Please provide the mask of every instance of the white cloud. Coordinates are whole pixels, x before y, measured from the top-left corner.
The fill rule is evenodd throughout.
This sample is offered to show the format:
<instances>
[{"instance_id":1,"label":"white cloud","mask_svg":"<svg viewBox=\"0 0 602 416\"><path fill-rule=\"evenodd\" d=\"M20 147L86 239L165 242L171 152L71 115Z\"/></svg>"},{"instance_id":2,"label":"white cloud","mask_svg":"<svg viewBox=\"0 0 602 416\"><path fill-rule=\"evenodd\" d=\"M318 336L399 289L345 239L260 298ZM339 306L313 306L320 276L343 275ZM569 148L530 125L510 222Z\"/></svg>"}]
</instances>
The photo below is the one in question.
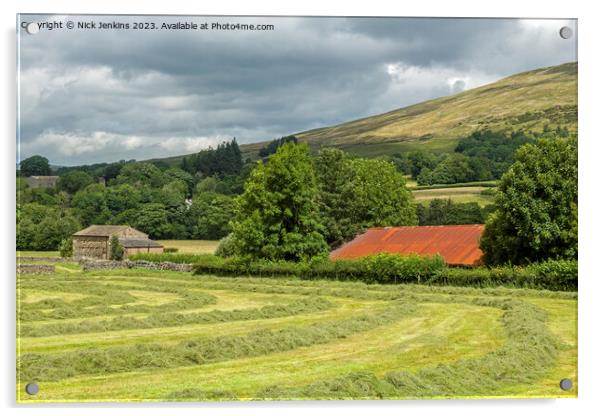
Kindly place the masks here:
<instances>
[{"instance_id":1,"label":"white cloud","mask_svg":"<svg viewBox=\"0 0 602 416\"><path fill-rule=\"evenodd\" d=\"M65 158L77 156L92 156L96 153L105 153L121 155L121 159L137 158L136 155L144 154L145 150L151 153L157 148L161 149L161 156L170 156L196 152L210 147L214 147L221 142L228 139L224 137L172 137L150 136L132 136L100 131L93 132L88 134L84 133L46 131L30 142L23 143L22 153L27 154L38 153L47 154L51 152ZM127 151L136 151L131 154Z\"/></svg>"}]
</instances>

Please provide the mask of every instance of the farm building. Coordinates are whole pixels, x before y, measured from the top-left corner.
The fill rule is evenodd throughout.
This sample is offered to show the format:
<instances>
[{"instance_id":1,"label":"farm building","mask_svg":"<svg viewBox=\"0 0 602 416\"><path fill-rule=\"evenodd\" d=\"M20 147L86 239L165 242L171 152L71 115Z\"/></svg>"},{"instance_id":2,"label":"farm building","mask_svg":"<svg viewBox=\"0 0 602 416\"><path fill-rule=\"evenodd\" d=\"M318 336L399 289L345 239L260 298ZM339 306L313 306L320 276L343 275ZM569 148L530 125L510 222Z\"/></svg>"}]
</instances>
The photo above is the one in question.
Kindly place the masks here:
<instances>
[{"instance_id":1,"label":"farm building","mask_svg":"<svg viewBox=\"0 0 602 416\"><path fill-rule=\"evenodd\" d=\"M53 188L56 186L59 176L30 176L25 179L27 184L30 188Z\"/></svg>"},{"instance_id":2,"label":"farm building","mask_svg":"<svg viewBox=\"0 0 602 416\"><path fill-rule=\"evenodd\" d=\"M332 252L330 256L331 259L352 259L382 253L417 254L424 256L440 254L448 265L472 267L478 265L483 254L479 247L479 241L484 229L484 225L480 224L470 225L416 226L372 228Z\"/></svg>"},{"instance_id":3,"label":"farm building","mask_svg":"<svg viewBox=\"0 0 602 416\"><path fill-rule=\"evenodd\" d=\"M141 253L162 253L164 249L162 245L148 238L148 235L129 226L115 225L92 225L74 234L73 235L73 255L76 257L88 257L104 259L108 259L110 255L110 240L113 235L117 236L121 244L124 248L124 253L125 257L132 254Z\"/></svg>"}]
</instances>

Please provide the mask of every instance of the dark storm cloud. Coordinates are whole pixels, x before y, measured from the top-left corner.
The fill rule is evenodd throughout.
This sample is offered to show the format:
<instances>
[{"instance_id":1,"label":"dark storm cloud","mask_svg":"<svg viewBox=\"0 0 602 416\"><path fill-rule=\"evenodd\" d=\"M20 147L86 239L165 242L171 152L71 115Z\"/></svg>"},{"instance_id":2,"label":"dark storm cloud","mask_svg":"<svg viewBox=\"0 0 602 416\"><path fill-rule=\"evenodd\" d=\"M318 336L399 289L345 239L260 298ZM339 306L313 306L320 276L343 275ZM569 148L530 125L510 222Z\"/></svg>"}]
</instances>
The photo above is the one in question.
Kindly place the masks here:
<instances>
[{"instance_id":1,"label":"dark storm cloud","mask_svg":"<svg viewBox=\"0 0 602 416\"><path fill-rule=\"evenodd\" d=\"M308 129L337 123L471 88L523 70L575 60L575 42L561 40L557 30L563 23L574 27L574 22L470 19L314 18L235 18L85 17L68 17L72 21L97 20L121 22L150 21L157 23L183 21L210 21L273 24L276 30L261 32L222 31L42 31L34 36L22 32L20 48L21 157L44 153L55 164L73 164L134 158L140 159L193 152L233 136L243 143L264 140ZM39 17L24 16L23 20L66 20L66 17Z\"/></svg>"}]
</instances>

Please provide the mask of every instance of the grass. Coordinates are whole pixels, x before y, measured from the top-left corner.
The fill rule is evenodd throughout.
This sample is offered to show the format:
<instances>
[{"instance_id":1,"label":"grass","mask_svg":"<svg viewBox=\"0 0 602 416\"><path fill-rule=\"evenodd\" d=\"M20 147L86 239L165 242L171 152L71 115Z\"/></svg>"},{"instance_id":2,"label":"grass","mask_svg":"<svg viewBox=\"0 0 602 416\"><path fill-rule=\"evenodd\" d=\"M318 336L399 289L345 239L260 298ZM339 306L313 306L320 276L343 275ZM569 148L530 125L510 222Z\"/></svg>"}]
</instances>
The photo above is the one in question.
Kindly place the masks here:
<instances>
[{"instance_id":1,"label":"grass","mask_svg":"<svg viewBox=\"0 0 602 416\"><path fill-rule=\"evenodd\" d=\"M485 190L491 188L479 186L467 186L465 187L458 187L442 188L418 190L413 190L412 193L416 202L423 203L427 203L434 199L450 199L454 202L461 203L472 202L476 202L481 206L485 206L493 203L494 199L492 195L486 195L482 193Z\"/></svg>"},{"instance_id":2,"label":"grass","mask_svg":"<svg viewBox=\"0 0 602 416\"><path fill-rule=\"evenodd\" d=\"M358 282L304 281L293 278L222 278L165 271L127 269L108 271L62 271L49 276L18 276L20 319L18 326L18 402L113 401L247 400L252 399L468 397L576 397L577 387L576 293L518 289L439 287L415 285L368 285ZM24 385L34 379L42 386L37 396L23 394ZM568 376L576 383L572 391L562 392L557 381ZM64 311L79 310L83 314L64 317ZM461 388L449 387L457 379ZM98 302L107 299L103 308Z\"/></svg>"},{"instance_id":3,"label":"grass","mask_svg":"<svg viewBox=\"0 0 602 416\"><path fill-rule=\"evenodd\" d=\"M170 247L177 248L179 253L204 254L213 254L219 243L219 241L215 240L159 240L158 242L164 246L165 248Z\"/></svg>"},{"instance_id":4,"label":"grass","mask_svg":"<svg viewBox=\"0 0 602 416\"><path fill-rule=\"evenodd\" d=\"M19 250L15 253L17 253L17 257L59 257L59 252L57 251L19 251Z\"/></svg>"}]
</instances>

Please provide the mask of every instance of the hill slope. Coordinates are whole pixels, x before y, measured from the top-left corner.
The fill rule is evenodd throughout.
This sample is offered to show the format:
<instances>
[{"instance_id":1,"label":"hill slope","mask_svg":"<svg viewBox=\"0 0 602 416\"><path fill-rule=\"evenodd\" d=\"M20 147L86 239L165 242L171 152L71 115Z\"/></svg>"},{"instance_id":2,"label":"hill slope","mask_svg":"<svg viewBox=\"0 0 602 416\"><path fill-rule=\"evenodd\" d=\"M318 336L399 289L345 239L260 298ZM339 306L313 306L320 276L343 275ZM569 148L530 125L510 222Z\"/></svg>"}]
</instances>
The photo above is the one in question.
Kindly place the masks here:
<instances>
[{"instance_id":1,"label":"hill slope","mask_svg":"<svg viewBox=\"0 0 602 416\"><path fill-rule=\"evenodd\" d=\"M369 156L375 156L393 151L403 151L424 148L434 151L451 151L459 139L478 129L486 129L509 131L523 129L538 131L543 129L547 123L551 129L559 125L566 126L571 132L577 129L577 63L573 62L516 74L493 83L456 94L431 100L385 113L332 126L307 131L295 134L300 141L309 143L312 147L333 146L344 148L351 152ZM243 152L254 155L266 142L242 145Z\"/></svg>"}]
</instances>

